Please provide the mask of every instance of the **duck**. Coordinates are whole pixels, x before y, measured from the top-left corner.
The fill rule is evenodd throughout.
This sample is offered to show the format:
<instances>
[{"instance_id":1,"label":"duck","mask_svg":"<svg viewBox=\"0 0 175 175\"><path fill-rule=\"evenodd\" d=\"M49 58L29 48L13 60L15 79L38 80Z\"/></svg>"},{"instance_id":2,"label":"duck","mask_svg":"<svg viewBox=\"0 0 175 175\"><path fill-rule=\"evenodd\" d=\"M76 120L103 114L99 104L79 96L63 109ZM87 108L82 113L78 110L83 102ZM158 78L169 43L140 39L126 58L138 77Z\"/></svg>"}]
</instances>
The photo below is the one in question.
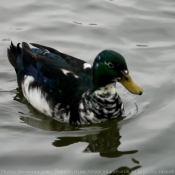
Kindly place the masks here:
<instances>
[{"instance_id":1,"label":"duck","mask_svg":"<svg viewBox=\"0 0 175 175\"><path fill-rule=\"evenodd\" d=\"M27 101L37 110L46 115L51 117L57 121L77 125L99 123L109 120L116 119L124 114L124 106L120 97L116 90L116 83L120 83L130 92L137 95L141 95L143 93L143 89L134 82L131 77L124 57L118 52L111 50L104 50L98 54L95 58L92 66L85 61L69 55L50 47L34 43L30 43L31 46L25 42L19 43L15 46L12 42L10 46L7 50L7 54L9 61L15 70L17 78L17 83Z\"/></svg>"}]
</instances>

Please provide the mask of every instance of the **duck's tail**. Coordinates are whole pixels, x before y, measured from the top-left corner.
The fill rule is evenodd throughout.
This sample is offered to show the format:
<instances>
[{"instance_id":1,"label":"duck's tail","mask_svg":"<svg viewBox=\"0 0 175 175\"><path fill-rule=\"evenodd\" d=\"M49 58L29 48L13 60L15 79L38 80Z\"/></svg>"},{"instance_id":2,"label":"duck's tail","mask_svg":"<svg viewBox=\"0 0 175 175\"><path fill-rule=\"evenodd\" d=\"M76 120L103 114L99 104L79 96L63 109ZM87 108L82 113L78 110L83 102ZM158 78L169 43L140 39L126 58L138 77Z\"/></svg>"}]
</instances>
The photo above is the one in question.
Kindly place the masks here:
<instances>
[{"instance_id":1,"label":"duck's tail","mask_svg":"<svg viewBox=\"0 0 175 175\"><path fill-rule=\"evenodd\" d=\"M18 42L17 46L14 46L12 42L11 43L10 48L7 49L7 53L9 61L14 68L17 69L17 59L18 57L21 53L21 49L19 45L21 44L19 43Z\"/></svg>"}]
</instances>

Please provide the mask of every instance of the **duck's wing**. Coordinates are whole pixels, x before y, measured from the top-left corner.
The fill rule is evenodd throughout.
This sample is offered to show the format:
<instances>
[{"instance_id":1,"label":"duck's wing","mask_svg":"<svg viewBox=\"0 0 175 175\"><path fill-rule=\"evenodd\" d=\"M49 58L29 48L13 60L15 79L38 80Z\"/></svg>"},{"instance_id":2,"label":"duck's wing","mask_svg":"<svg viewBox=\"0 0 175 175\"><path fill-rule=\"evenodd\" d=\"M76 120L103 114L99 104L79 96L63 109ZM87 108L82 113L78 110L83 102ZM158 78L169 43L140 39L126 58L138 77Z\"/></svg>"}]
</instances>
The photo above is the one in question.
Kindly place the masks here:
<instances>
[{"instance_id":1,"label":"duck's wing","mask_svg":"<svg viewBox=\"0 0 175 175\"><path fill-rule=\"evenodd\" d=\"M47 91L57 92L57 95L61 91L63 96L68 96L66 95L72 96L79 91L81 93L80 94L92 87L92 76L88 74L84 71L85 72L78 71L64 60L62 57L55 59L51 59L51 58L44 55L36 54L33 53L27 43L22 43L22 52L20 61L18 61L18 70L22 70L22 74L25 75L31 76L36 80L34 81L44 87ZM18 77L22 77L20 71L18 71Z\"/></svg>"},{"instance_id":2,"label":"duck's wing","mask_svg":"<svg viewBox=\"0 0 175 175\"><path fill-rule=\"evenodd\" d=\"M53 78L66 75L66 71L65 70L69 71L70 73L74 73L74 72L70 65L66 63L63 59L49 59L47 56L41 55L36 54L32 52L28 44L23 42L22 45L22 55L21 53L22 61L22 65L26 75L30 75L36 78L36 74L40 74L40 73L48 78Z\"/></svg>"},{"instance_id":3,"label":"duck's wing","mask_svg":"<svg viewBox=\"0 0 175 175\"><path fill-rule=\"evenodd\" d=\"M74 70L75 71L78 73L82 72L83 73L87 74L88 75L92 75L92 69L90 64L82 60L66 54L54 49L55 48L53 48L46 46L34 43L29 43L32 45L35 47L36 47L42 50L47 52L48 50L51 54L58 55L56 56L60 57L66 61ZM49 56L48 54L48 57L53 58L53 56Z\"/></svg>"}]
</instances>

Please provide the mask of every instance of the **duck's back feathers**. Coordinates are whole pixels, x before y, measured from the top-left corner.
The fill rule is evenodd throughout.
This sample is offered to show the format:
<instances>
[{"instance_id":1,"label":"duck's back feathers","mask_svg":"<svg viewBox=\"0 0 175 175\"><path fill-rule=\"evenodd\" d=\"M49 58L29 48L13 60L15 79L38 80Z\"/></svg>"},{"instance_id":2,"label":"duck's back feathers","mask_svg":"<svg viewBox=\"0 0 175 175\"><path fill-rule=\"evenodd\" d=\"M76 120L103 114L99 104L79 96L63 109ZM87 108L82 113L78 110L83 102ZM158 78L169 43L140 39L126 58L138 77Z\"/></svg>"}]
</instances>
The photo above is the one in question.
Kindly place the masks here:
<instances>
[{"instance_id":1,"label":"duck's back feathers","mask_svg":"<svg viewBox=\"0 0 175 175\"><path fill-rule=\"evenodd\" d=\"M62 58L63 59L72 67L77 71L83 72L90 75L92 74L91 66L89 64L84 61L74 57L61 52L54 49L53 48L42 45L37 44L33 43L30 44L33 45L33 46L38 48L42 50L45 50L46 52L49 51L49 52L54 54ZM89 65L86 68L87 63Z\"/></svg>"},{"instance_id":2,"label":"duck's back feathers","mask_svg":"<svg viewBox=\"0 0 175 175\"><path fill-rule=\"evenodd\" d=\"M39 48L33 48L31 49L27 43L23 42L22 44L22 48L19 47L19 43L17 47L15 47L12 42L9 50L8 48L8 57L10 62L17 71L17 75L21 70L23 70L25 75L33 76L36 80L38 80L43 76L47 78L55 79L60 79L64 77L66 79L78 79L84 81L87 79L85 77L91 78L92 76L91 72L92 70L90 66L85 66L86 64L90 65L87 63L79 59L60 52L52 48L45 46L44 46L37 44L31 44L34 46Z\"/></svg>"}]
</instances>

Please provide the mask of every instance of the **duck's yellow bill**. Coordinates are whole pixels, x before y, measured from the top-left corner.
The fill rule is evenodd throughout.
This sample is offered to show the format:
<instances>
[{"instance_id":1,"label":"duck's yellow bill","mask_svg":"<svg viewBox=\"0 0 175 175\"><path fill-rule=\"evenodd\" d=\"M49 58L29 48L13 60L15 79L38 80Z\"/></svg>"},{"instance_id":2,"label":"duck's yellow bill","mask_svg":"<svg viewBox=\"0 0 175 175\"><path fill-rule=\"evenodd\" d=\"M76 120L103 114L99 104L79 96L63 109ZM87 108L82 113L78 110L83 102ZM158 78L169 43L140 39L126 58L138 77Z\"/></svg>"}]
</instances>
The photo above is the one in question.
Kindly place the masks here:
<instances>
[{"instance_id":1,"label":"duck's yellow bill","mask_svg":"<svg viewBox=\"0 0 175 175\"><path fill-rule=\"evenodd\" d=\"M143 89L139 87L136 83L134 83L129 74L129 71L127 74L124 72L122 72L123 75L121 80L119 82L129 91L134 94L142 95L143 91Z\"/></svg>"}]
</instances>

